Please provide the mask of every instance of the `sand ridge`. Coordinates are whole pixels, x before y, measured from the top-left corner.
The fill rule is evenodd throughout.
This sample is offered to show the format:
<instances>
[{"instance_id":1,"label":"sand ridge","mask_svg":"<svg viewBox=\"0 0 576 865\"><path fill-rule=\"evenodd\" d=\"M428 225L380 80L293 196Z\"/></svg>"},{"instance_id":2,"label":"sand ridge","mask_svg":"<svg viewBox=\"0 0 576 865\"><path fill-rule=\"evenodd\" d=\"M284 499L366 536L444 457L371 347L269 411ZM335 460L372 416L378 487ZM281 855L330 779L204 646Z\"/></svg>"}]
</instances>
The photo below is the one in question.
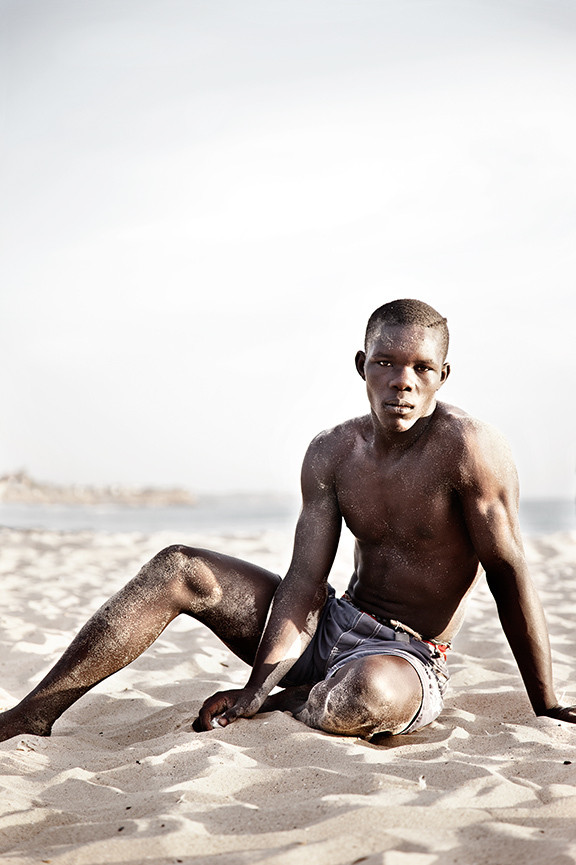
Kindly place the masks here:
<instances>
[{"instance_id":1,"label":"sand ridge","mask_svg":"<svg viewBox=\"0 0 576 865\"><path fill-rule=\"evenodd\" d=\"M450 658L452 682L444 712L436 723L414 734L386 739L378 745L310 730L286 714L277 712L198 735L189 728L204 698L220 688L243 685L247 669L199 624L180 616L145 654L122 672L100 684L59 720L50 739L27 735L0 744L0 861L7 863L51 862L60 865L95 865L99 863L195 863L201 865L242 865L250 863L341 865L441 865L532 862L565 865L576 862L576 728L533 717L514 661L498 623L494 605L483 581L471 598L467 619ZM217 537L1 530L0 569L3 589L0 610L0 708L11 707L51 665L86 618L161 548L175 541L212 547L282 572L289 560L291 538L279 532ZM553 647L557 693L567 702L576 703L576 533L527 538L527 554L547 612ZM332 582L342 590L350 572L350 551L341 551Z\"/></svg>"}]
</instances>

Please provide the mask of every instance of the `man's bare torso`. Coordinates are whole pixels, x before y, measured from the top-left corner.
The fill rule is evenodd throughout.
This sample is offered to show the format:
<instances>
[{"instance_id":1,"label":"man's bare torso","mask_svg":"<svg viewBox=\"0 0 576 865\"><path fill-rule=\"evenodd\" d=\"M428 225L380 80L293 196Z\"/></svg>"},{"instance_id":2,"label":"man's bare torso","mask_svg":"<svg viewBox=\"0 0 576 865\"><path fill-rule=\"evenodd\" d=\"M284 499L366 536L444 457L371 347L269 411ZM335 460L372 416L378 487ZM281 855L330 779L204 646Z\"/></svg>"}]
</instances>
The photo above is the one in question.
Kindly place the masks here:
<instances>
[{"instance_id":1,"label":"man's bare torso","mask_svg":"<svg viewBox=\"0 0 576 865\"><path fill-rule=\"evenodd\" d=\"M465 431L477 423L458 409L439 403L420 434L407 448L377 454L370 415L352 420L327 433L326 445L334 450L334 487L342 517L355 538L355 570L347 590L353 601L366 611L403 622L426 637L449 641L458 629L463 613L463 601L474 583L478 570L478 562L465 522L458 490L464 465L468 460Z\"/></svg>"}]
</instances>

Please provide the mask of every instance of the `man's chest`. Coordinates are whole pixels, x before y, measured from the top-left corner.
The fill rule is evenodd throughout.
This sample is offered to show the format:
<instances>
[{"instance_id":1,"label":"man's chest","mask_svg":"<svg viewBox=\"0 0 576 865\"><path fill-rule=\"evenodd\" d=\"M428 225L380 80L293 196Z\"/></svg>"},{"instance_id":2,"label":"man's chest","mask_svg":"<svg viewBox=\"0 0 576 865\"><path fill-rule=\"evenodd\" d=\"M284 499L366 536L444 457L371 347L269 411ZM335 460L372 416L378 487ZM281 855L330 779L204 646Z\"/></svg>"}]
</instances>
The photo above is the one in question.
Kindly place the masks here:
<instances>
[{"instance_id":1,"label":"man's chest","mask_svg":"<svg viewBox=\"0 0 576 865\"><path fill-rule=\"evenodd\" d=\"M405 459L382 461L353 458L340 468L336 484L340 509L346 523L358 540L377 543L389 537L410 541L439 538L451 528L459 505L450 468L442 461L420 458L415 454L411 460Z\"/></svg>"}]
</instances>

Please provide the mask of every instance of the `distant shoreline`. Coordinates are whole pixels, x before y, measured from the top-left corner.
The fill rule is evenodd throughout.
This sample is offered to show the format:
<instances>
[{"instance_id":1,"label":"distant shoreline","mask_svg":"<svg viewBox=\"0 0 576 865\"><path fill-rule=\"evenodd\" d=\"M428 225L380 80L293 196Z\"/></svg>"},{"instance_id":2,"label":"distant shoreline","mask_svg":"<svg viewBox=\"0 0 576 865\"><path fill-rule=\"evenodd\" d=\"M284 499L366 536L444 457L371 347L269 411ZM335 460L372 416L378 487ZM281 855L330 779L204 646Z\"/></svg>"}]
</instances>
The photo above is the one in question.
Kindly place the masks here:
<instances>
[{"instance_id":1,"label":"distant shoreline","mask_svg":"<svg viewBox=\"0 0 576 865\"><path fill-rule=\"evenodd\" d=\"M162 488L129 486L117 484L98 486L76 484L70 485L62 485L36 481L25 472L21 471L0 477L0 502L8 504L45 505L99 505L114 504L143 507L159 507L175 505L195 506L197 497L184 488Z\"/></svg>"}]
</instances>

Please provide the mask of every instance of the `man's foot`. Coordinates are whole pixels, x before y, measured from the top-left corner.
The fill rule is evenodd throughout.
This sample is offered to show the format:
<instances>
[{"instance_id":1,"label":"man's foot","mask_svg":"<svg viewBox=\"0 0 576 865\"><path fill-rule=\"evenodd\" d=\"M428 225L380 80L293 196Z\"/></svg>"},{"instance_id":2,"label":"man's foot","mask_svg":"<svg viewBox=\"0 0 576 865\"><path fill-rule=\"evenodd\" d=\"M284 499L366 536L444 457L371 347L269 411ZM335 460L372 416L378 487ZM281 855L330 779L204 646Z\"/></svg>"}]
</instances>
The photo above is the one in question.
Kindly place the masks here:
<instances>
[{"instance_id":1,"label":"man's foot","mask_svg":"<svg viewBox=\"0 0 576 865\"><path fill-rule=\"evenodd\" d=\"M43 736L50 736L52 725L48 724L37 718L30 718L23 713L19 706L13 708L0 713L0 742L19 735L27 734L31 734Z\"/></svg>"}]
</instances>

